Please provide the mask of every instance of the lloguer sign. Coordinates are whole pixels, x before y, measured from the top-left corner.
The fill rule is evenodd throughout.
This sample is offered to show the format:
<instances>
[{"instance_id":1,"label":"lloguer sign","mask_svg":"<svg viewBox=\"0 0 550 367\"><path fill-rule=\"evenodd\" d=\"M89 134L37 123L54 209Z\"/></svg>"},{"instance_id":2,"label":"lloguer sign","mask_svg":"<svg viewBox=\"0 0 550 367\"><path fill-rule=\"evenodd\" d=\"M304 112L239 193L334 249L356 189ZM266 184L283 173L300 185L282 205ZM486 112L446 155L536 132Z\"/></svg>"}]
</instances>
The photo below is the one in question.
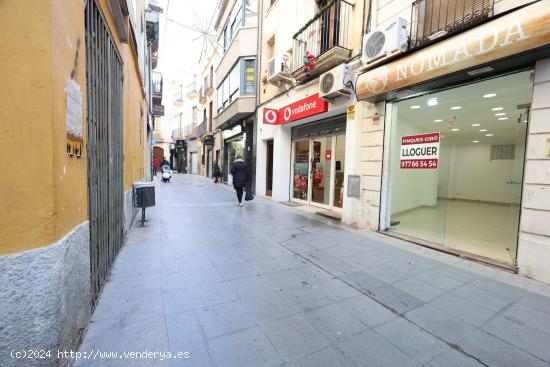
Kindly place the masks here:
<instances>
[{"instance_id":1,"label":"lloguer sign","mask_svg":"<svg viewBox=\"0 0 550 367\"><path fill-rule=\"evenodd\" d=\"M405 57L369 71L359 76L356 87L357 99L361 100L420 83L439 77L527 51L550 44L550 0L544 0L506 15Z\"/></svg>"}]
</instances>

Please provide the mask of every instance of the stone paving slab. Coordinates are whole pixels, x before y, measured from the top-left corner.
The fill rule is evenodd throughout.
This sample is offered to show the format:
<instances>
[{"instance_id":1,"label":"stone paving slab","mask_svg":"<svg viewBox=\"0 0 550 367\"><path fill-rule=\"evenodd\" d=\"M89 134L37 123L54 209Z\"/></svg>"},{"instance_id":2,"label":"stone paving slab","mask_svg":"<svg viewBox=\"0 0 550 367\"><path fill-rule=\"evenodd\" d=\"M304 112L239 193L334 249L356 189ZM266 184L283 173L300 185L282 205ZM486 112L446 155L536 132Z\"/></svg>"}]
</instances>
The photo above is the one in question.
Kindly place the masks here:
<instances>
[{"instance_id":1,"label":"stone paving slab","mask_svg":"<svg viewBox=\"0 0 550 367\"><path fill-rule=\"evenodd\" d=\"M154 352L188 353L187 358L79 359L74 366L175 366L238 367L397 366L550 366L550 287L531 280L371 232L351 230L326 219L260 198L237 208L232 188L215 184L201 177L176 174L170 184L157 184L157 206L147 211L147 227L133 226L103 291L79 351Z\"/></svg>"}]
</instances>

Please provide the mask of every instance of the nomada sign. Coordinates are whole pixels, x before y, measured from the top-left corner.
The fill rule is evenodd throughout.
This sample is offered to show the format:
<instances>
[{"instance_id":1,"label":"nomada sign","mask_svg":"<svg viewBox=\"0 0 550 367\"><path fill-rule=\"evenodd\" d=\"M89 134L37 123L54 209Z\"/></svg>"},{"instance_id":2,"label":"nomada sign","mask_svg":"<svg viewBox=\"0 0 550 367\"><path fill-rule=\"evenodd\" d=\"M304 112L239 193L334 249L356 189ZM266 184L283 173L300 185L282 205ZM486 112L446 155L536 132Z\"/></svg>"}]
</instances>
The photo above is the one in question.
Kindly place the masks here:
<instances>
[{"instance_id":1,"label":"nomada sign","mask_svg":"<svg viewBox=\"0 0 550 367\"><path fill-rule=\"evenodd\" d=\"M425 134L405 136L401 137L400 162L400 169L438 169L438 163L440 143L440 133L438 132Z\"/></svg>"},{"instance_id":2,"label":"nomada sign","mask_svg":"<svg viewBox=\"0 0 550 367\"><path fill-rule=\"evenodd\" d=\"M276 125L288 123L314 115L328 111L328 103L324 100L319 98L319 94L318 93L278 109L266 108L263 109L263 123L265 124Z\"/></svg>"},{"instance_id":3,"label":"nomada sign","mask_svg":"<svg viewBox=\"0 0 550 367\"><path fill-rule=\"evenodd\" d=\"M361 74L358 79L356 92L358 100L368 99L373 101L375 96L421 83L439 77L511 56L543 46L547 46L550 42L550 27L548 23L550 16L550 0L543 0L486 23L480 26L411 54L407 56Z\"/></svg>"}]
</instances>

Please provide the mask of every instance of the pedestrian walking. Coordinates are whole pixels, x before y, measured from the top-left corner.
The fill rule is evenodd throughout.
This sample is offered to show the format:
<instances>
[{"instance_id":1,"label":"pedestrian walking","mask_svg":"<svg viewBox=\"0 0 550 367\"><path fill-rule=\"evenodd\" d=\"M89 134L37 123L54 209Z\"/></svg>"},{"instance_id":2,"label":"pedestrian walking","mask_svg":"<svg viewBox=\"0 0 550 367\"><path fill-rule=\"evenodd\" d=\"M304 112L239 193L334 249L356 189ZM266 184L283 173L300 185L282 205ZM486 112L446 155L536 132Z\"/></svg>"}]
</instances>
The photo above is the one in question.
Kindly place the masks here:
<instances>
[{"instance_id":1,"label":"pedestrian walking","mask_svg":"<svg viewBox=\"0 0 550 367\"><path fill-rule=\"evenodd\" d=\"M157 158L154 158L153 161L153 166L154 174L156 177L159 167L159 162Z\"/></svg>"},{"instance_id":2,"label":"pedestrian walking","mask_svg":"<svg viewBox=\"0 0 550 367\"><path fill-rule=\"evenodd\" d=\"M233 185L236 191L238 202L238 206L242 208L243 188L247 185L248 179L248 168L246 162L242 159L242 155L239 154L234 161L231 169L231 173L233 176Z\"/></svg>"},{"instance_id":3,"label":"pedestrian walking","mask_svg":"<svg viewBox=\"0 0 550 367\"><path fill-rule=\"evenodd\" d=\"M220 181L221 175L221 170L217 162L215 163L214 164L214 168L213 173L214 179L214 183L218 183Z\"/></svg>"}]
</instances>

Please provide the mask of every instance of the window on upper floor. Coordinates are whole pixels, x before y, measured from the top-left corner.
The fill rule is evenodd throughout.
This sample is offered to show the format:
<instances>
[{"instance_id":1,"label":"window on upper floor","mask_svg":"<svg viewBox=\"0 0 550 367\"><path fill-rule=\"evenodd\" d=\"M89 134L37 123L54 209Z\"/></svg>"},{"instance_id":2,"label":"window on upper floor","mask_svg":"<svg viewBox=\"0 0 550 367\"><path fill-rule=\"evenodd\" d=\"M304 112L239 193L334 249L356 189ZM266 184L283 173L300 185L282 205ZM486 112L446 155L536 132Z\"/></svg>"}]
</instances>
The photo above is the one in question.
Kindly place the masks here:
<instances>
[{"instance_id":1,"label":"window on upper floor","mask_svg":"<svg viewBox=\"0 0 550 367\"><path fill-rule=\"evenodd\" d=\"M240 58L224 80L218 87L216 99L217 99L217 109L218 113L222 112L225 109L240 96L254 96L256 92L256 60L253 58Z\"/></svg>"},{"instance_id":2,"label":"window on upper floor","mask_svg":"<svg viewBox=\"0 0 550 367\"><path fill-rule=\"evenodd\" d=\"M219 41L223 46L224 53L226 51L237 32L240 27L244 25L247 17L256 16L257 14L257 0L237 0L229 17L221 33Z\"/></svg>"}]
</instances>

